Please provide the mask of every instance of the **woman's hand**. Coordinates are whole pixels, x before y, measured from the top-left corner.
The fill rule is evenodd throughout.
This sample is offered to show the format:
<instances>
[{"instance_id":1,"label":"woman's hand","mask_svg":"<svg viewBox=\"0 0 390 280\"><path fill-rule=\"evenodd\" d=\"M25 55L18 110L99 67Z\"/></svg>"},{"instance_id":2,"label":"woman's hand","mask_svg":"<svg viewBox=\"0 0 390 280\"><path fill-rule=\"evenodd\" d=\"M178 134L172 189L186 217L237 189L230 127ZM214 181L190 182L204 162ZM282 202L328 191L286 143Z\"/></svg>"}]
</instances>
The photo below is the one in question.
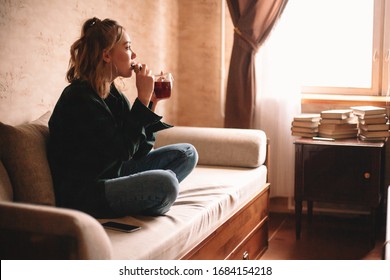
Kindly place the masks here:
<instances>
[{"instance_id":1,"label":"woman's hand","mask_svg":"<svg viewBox=\"0 0 390 280\"><path fill-rule=\"evenodd\" d=\"M153 92L151 99L152 104L153 102L152 108L150 108L153 112L155 111L158 101L160 101L160 98L159 100Z\"/></svg>"},{"instance_id":2,"label":"woman's hand","mask_svg":"<svg viewBox=\"0 0 390 280\"><path fill-rule=\"evenodd\" d=\"M149 70L146 64L142 64L142 66L141 70L136 73L136 85L138 93L138 99L146 106L148 106L154 91L154 77L151 70Z\"/></svg>"}]
</instances>

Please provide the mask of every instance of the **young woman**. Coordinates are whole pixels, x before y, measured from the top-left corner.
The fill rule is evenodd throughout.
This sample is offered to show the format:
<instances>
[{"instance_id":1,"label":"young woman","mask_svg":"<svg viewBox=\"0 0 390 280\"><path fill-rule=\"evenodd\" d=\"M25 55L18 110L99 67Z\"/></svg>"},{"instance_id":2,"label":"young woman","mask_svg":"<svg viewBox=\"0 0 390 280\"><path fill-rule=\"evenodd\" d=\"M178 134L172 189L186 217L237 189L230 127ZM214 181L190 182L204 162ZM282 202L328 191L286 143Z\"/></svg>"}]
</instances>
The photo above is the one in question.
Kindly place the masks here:
<instances>
[{"instance_id":1,"label":"young woman","mask_svg":"<svg viewBox=\"0 0 390 280\"><path fill-rule=\"evenodd\" d=\"M134 214L149 215L162 215L168 211L176 199L179 191L179 184L194 168L198 159L197 151L191 144L175 144L152 150L157 132L172 126L162 122L161 117L153 112L158 101L153 93L154 87L154 77L146 64L139 65L135 63L136 54L132 51L130 38L122 26L113 20L93 18L87 20L82 27L81 37L72 44L67 80L71 83L65 88L55 107L49 123L50 138L49 147L49 158L54 182L57 205L84 211L98 218L109 217L116 217ZM131 107L126 97L115 87L114 80L118 77L128 78L135 75L138 96Z\"/></svg>"}]
</instances>

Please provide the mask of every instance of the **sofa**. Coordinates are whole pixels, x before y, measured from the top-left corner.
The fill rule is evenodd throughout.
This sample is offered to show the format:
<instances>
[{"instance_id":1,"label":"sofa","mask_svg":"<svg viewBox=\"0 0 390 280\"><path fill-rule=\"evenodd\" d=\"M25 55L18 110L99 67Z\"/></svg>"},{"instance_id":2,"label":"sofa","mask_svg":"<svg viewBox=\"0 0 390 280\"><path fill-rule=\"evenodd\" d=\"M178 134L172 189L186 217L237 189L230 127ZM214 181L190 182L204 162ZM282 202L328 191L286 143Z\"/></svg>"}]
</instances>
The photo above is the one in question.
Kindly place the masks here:
<instances>
[{"instance_id":1,"label":"sofa","mask_svg":"<svg viewBox=\"0 0 390 280\"><path fill-rule=\"evenodd\" d=\"M0 259L139 259L258 259L268 247L268 217L270 185L267 181L267 155L269 147L265 133L259 130L188 127L175 127L158 133L156 147L172 143L185 142L193 144L199 152L199 161L194 171L181 184L178 199L167 214L159 217L139 216L130 216L113 219L96 219L85 213L76 210L56 207L51 174L47 159L46 148L49 137L47 124L50 116L49 112L36 120L16 126L0 123ZM129 233L104 228L101 223L112 221L141 226L140 230Z\"/></svg>"},{"instance_id":2,"label":"sofa","mask_svg":"<svg viewBox=\"0 0 390 280\"><path fill-rule=\"evenodd\" d=\"M386 201L387 205L386 212L386 222L385 241L383 251L383 259L388 260L390 260L390 186L388 186L387 193L387 197Z\"/></svg>"}]
</instances>

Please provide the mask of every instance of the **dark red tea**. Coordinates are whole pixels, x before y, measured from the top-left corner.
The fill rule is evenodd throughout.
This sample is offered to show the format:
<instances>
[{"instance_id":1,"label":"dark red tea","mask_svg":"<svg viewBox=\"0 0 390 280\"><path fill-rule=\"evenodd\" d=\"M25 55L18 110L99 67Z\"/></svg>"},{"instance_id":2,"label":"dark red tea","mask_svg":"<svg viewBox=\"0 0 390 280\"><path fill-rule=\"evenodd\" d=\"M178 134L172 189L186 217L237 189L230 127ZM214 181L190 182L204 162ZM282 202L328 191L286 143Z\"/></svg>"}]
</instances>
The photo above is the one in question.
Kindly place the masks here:
<instances>
[{"instance_id":1,"label":"dark red tea","mask_svg":"<svg viewBox=\"0 0 390 280\"><path fill-rule=\"evenodd\" d=\"M154 91L156 96L158 99L162 99L169 98L171 95L171 82L169 82L155 81L154 87Z\"/></svg>"}]
</instances>

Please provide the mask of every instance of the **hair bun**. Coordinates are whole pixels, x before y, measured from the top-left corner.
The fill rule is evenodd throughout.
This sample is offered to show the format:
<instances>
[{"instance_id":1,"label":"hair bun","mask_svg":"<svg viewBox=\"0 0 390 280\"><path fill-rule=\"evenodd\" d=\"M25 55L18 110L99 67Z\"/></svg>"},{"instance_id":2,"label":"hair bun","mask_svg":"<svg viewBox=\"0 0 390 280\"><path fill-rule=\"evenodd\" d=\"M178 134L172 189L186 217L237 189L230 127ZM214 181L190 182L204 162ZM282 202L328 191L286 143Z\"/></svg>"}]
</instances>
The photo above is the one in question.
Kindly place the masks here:
<instances>
[{"instance_id":1,"label":"hair bun","mask_svg":"<svg viewBox=\"0 0 390 280\"><path fill-rule=\"evenodd\" d=\"M88 19L84 24L83 29L83 33L85 34L87 30L88 30L93 27L97 25L96 24L100 23L102 21L98 18L96 17L95 17Z\"/></svg>"}]
</instances>

